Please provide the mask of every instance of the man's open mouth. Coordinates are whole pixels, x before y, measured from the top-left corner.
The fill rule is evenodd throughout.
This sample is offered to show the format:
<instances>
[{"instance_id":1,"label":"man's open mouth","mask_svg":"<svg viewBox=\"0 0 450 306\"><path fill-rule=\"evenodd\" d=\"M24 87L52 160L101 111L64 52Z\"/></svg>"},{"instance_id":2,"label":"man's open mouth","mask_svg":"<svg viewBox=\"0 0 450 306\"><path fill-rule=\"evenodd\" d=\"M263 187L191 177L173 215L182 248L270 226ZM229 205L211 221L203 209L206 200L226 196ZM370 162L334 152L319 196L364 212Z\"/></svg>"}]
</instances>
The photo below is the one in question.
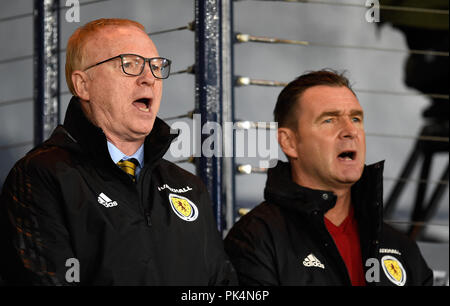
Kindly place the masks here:
<instances>
[{"instance_id":1,"label":"man's open mouth","mask_svg":"<svg viewBox=\"0 0 450 306\"><path fill-rule=\"evenodd\" d=\"M338 159L345 160L354 160L356 156L356 152L354 151L346 151L342 152L342 153L338 155Z\"/></svg>"},{"instance_id":2,"label":"man's open mouth","mask_svg":"<svg viewBox=\"0 0 450 306\"><path fill-rule=\"evenodd\" d=\"M134 105L140 110L145 112L149 112L150 101L152 101L148 98L141 98L134 101L133 104Z\"/></svg>"}]
</instances>

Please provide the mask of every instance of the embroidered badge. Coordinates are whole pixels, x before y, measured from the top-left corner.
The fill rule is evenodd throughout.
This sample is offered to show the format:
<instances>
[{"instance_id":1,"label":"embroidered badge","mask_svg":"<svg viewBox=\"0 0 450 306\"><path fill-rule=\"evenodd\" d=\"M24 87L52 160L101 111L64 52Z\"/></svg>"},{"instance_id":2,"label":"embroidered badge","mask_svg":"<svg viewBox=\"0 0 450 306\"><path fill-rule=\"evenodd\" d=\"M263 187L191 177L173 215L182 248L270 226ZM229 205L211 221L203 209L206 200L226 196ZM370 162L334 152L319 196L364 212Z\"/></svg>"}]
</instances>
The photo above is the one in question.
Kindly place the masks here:
<instances>
[{"instance_id":1,"label":"embroidered badge","mask_svg":"<svg viewBox=\"0 0 450 306\"><path fill-rule=\"evenodd\" d=\"M169 194L169 201L173 211L174 211L177 216L186 221L193 221L197 219L199 213L197 207L192 201L185 197L179 195L173 194Z\"/></svg>"},{"instance_id":2,"label":"embroidered badge","mask_svg":"<svg viewBox=\"0 0 450 306\"><path fill-rule=\"evenodd\" d=\"M383 269L386 275L391 282L398 286L403 286L406 282L406 273L402 265L398 259L392 256L386 255L388 256L383 256L381 260Z\"/></svg>"}]
</instances>

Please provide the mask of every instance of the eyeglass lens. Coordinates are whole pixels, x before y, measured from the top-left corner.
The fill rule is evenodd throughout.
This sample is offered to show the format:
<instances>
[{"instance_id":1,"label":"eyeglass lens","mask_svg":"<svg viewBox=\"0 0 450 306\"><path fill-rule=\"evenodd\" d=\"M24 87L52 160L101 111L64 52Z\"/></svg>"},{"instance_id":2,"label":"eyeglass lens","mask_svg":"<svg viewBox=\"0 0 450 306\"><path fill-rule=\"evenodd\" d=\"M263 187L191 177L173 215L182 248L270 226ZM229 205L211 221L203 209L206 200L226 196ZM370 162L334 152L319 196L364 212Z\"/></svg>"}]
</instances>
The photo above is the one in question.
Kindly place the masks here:
<instances>
[{"instance_id":1,"label":"eyeglass lens","mask_svg":"<svg viewBox=\"0 0 450 306\"><path fill-rule=\"evenodd\" d=\"M134 55L123 55L122 58L122 65L125 73L132 75L140 75L144 69L145 59L141 57ZM152 72L155 77L164 79L169 76L170 67L170 63L167 59L163 58L152 58L149 62Z\"/></svg>"}]
</instances>

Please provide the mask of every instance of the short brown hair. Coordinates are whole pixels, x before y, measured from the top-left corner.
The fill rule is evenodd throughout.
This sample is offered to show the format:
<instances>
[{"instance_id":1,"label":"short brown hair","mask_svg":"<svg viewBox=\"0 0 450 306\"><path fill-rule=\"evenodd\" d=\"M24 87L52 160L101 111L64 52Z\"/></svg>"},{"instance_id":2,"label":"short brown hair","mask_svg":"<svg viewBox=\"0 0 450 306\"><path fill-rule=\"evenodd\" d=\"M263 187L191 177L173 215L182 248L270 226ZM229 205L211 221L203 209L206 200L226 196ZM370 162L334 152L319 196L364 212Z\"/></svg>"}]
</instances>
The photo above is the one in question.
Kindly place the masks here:
<instances>
[{"instance_id":1,"label":"short brown hair","mask_svg":"<svg viewBox=\"0 0 450 306\"><path fill-rule=\"evenodd\" d=\"M72 34L67 43L65 72L67 85L70 91L73 95L76 95L72 81L72 75L73 71L83 69L83 60L86 54L84 48L88 39L105 27L108 26L133 26L138 28L145 32L145 27L140 23L128 19L112 18L107 19L101 18L90 22L79 28Z\"/></svg>"},{"instance_id":2,"label":"short brown hair","mask_svg":"<svg viewBox=\"0 0 450 306\"><path fill-rule=\"evenodd\" d=\"M279 127L288 127L292 128L296 127L296 120L295 111L302 94L309 88L322 85L336 87L341 87L343 86L348 88L355 94L352 89L348 80L344 75L344 73L339 73L330 69L323 69L323 70L308 72L298 77L287 85L281 92L278 97L274 112L274 119L278 124Z\"/></svg>"}]
</instances>

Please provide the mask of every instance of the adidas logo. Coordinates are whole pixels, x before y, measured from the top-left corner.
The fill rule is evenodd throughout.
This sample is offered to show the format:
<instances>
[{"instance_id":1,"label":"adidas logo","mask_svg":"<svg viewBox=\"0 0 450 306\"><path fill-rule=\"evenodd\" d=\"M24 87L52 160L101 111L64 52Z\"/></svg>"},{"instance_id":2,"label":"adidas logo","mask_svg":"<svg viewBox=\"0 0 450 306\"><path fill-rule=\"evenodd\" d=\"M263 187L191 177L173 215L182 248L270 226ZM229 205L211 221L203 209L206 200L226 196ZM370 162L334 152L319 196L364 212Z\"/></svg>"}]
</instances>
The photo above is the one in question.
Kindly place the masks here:
<instances>
[{"instance_id":1,"label":"adidas logo","mask_svg":"<svg viewBox=\"0 0 450 306\"><path fill-rule=\"evenodd\" d=\"M98 197L98 202L104 206L108 208L111 207L117 206L119 204L115 201L113 201L103 193L99 193L101 194Z\"/></svg>"},{"instance_id":2,"label":"adidas logo","mask_svg":"<svg viewBox=\"0 0 450 306\"><path fill-rule=\"evenodd\" d=\"M307 267L318 267L323 269L325 268L323 264L311 253L303 260L303 265Z\"/></svg>"}]
</instances>

